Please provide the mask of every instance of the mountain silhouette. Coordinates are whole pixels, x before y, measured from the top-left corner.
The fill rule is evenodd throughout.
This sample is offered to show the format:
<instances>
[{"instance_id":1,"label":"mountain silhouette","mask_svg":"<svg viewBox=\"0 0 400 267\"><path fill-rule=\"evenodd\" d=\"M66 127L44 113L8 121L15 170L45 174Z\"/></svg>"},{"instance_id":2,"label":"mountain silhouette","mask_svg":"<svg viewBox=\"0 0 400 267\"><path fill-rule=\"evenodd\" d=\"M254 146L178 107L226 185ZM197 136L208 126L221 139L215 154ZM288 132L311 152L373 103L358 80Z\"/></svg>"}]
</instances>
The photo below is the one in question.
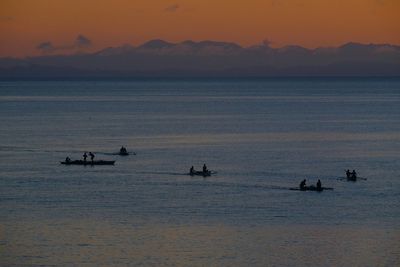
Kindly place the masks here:
<instances>
[{"instance_id":1,"label":"mountain silhouette","mask_svg":"<svg viewBox=\"0 0 400 267\"><path fill-rule=\"evenodd\" d=\"M163 40L157 39L153 40L151 40L145 43L138 47L138 49L161 49L166 48L173 47L175 44L167 42Z\"/></svg>"},{"instance_id":2,"label":"mountain silhouette","mask_svg":"<svg viewBox=\"0 0 400 267\"><path fill-rule=\"evenodd\" d=\"M400 46L385 44L363 44L351 42L338 47L334 47L310 49L295 45L291 45L279 48L273 48L266 44L243 47L232 42L203 41L197 42L189 40L178 43L171 43L156 38L136 47L128 44L117 47L109 47L93 53L66 55L50 55L22 58L0 58L0 78L6 78L99 77L258 77L281 76L400 76Z\"/></svg>"}]
</instances>

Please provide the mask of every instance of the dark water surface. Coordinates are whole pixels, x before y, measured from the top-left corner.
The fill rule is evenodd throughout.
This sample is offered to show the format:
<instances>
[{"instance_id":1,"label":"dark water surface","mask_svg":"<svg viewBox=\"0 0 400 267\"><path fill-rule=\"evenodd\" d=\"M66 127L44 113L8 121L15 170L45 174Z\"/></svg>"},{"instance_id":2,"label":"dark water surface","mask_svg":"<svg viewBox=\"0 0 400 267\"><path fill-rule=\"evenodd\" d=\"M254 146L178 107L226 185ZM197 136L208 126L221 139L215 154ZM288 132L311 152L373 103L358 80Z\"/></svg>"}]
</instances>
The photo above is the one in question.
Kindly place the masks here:
<instances>
[{"instance_id":1,"label":"dark water surface","mask_svg":"<svg viewBox=\"0 0 400 267\"><path fill-rule=\"evenodd\" d=\"M121 265L148 266L396 266L400 261L400 79L271 79L270 80L90 81L0 82L0 264L6 266L50 266L54 265L99 266ZM115 166L65 166L58 163L67 156L78 160L84 151L96 151L96 159L116 160ZM323 185L335 189L321 193L289 191L306 177L310 185L320 178ZM204 162L218 174L206 178L185 176L192 164L199 170ZM348 182L339 179L347 168L354 169L367 180ZM126 157L112 155L122 144L138 154Z\"/></svg>"}]
</instances>

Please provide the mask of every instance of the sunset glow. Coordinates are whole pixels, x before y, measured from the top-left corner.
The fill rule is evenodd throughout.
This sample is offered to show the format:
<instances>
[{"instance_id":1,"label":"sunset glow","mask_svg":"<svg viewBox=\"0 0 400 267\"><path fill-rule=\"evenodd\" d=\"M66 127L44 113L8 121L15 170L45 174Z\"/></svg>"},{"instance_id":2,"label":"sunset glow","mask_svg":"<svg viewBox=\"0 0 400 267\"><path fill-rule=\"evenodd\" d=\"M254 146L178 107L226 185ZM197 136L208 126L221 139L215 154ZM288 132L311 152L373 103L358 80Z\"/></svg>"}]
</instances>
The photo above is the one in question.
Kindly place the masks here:
<instances>
[{"instance_id":1,"label":"sunset glow","mask_svg":"<svg viewBox=\"0 0 400 267\"><path fill-rule=\"evenodd\" d=\"M213 40L230 41L246 46L260 43L267 38L274 47L296 44L311 48L321 46L335 46L351 41L365 43L383 43L400 44L400 1L394 0L254 0L242 1L220 0L180 0L175 2L167 0L86 0L82 1L60 0L0 0L0 56L28 56L42 54L37 48L40 43L49 42L59 49L59 53L70 53L78 34L90 40L90 45L79 47L83 51L93 51L110 46L118 46L127 43L137 45L151 39L162 39L173 42L177 42L189 39L197 41L204 40Z\"/></svg>"}]
</instances>

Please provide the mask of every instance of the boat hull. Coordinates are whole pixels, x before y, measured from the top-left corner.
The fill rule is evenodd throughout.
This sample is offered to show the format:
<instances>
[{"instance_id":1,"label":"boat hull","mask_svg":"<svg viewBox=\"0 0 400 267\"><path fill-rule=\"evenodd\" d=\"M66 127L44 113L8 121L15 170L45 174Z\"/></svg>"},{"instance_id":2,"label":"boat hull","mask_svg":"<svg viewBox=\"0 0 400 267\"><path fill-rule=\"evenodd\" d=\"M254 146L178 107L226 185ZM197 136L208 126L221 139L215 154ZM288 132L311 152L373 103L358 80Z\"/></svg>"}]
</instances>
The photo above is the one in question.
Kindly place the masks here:
<instances>
[{"instance_id":1,"label":"boat hull","mask_svg":"<svg viewBox=\"0 0 400 267\"><path fill-rule=\"evenodd\" d=\"M363 177L355 177L357 178L349 177L338 177L339 180L345 180L350 182L354 182L362 180L367 180L367 178Z\"/></svg>"},{"instance_id":2,"label":"boat hull","mask_svg":"<svg viewBox=\"0 0 400 267\"><path fill-rule=\"evenodd\" d=\"M76 161L72 161L66 162L67 161L60 162L61 164L66 165L100 165L114 165L115 163L115 161L104 161L106 160L91 161L75 160Z\"/></svg>"},{"instance_id":3,"label":"boat hull","mask_svg":"<svg viewBox=\"0 0 400 267\"><path fill-rule=\"evenodd\" d=\"M201 176L206 177L211 176L211 171L205 171L207 172L199 171L193 171L195 172L190 172L189 175L194 176Z\"/></svg>"},{"instance_id":4,"label":"boat hull","mask_svg":"<svg viewBox=\"0 0 400 267\"><path fill-rule=\"evenodd\" d=\"M325 187L318 188L314 186L310 186L308 187L300 188L298 187L294 188L290 188L290 190L299 191L314 191L321 192L325 190L333 190L333 188Z\"/></svg>"},{"instance_id":5,"label":"boat hull","mask_svg":"<svg viewBox=\"0 0 400 267\"><path fill-rule=\"evenodd\" d=\"M123 156L136 155L136 153L134 152L115 152L117 153L112 153L112 155Z\"/></svg>"}]
</instances>

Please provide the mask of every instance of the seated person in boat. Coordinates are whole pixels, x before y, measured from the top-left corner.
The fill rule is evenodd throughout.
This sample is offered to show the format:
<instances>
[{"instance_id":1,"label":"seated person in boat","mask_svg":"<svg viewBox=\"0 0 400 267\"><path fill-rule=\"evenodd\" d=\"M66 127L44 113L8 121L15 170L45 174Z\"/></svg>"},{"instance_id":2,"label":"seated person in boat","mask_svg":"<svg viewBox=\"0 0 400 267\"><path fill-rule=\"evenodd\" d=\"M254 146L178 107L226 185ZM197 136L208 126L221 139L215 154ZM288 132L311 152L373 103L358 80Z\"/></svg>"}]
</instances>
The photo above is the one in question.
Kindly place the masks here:
<instances>
[{"instance_id":1,"label":"seated person in boat","mask_svg":"<svg viewBox=\"0 0 400 267\"><path fill-rule=\"evenodd\" d=\"M86 160L88 156L87 157L87 152L84 152L83 157L83 161L86 162Z\"/></svg>"},{"instance_id":2,"label":"seated person in boat","mask_svg":"<svg viewBox=\"0 0 400 267\"><path fill-rule=\"evenodd\" d=\"M67 163L71 162L71 159L68 157L66 157L65 162Z\"/></svg>"},{"instance_id":3,"label":"seated person in boat","mask_svg":"<svg viewBox=\"0 0 400 267\"><path fill-rule=\"evenodd\" d=\"M317 189L320 190L322 189L322 184L319 178L318 181L316 185Z\"/></svg>"},{"instance_id":4,"label":"seated person in boat","mask_svg":"<svg viewBox=\"0 0 400 267\"><path fill-rule=\"evenodd\" d=\"M193 173L194 175L195 170L194 172L194 166L191 166L190 171L191 176Z\"/></svg>"},{"instance_id":5,"label":"seated person in boat","mask_svg":"<svg viewBox=\"0 0 400 267\"><path fill-rule=\"evenodd\" d=\"M356 179L357 178L357 174L355 170L353 170L351 174L351 178L354 179Z\"/></svg>"},{"instance_id":6,"label":"seated person in boat","mask_svg":"<svg viewBox=\"0 0 400 267\"><path fill-rule=\"evenodd\" d=\"M304 190L306 187L306 179L305 179L300 183L299 188L300 186L300 190Z\"/></svg>"},{"instance_id":7,"label":"seated person in boat","mask_svg":"<svg viewBox=\"0 0 400 267\"><path fill-rule=\"evenodd\" d=\"M347 178L351 178L351 173L349 169L347 169L346 172L346 176Z\"/></svg>"},{"instance_id":8,"label":"seated person in boat","mask_svg":"<svg viewBox=\"0 0 400 267\"><path fill-rule=\"evenodd\" d=\"M120 153L127 153L127 152L126 148L122 146L120 149Z\"/></svg>"},{"instance_id":9,"label":"seated person in boat","mask_svg":"<svg viewBox=\"0 0 400 267\"><path fill-rule=\"evenodd\" d=\"M95 155L91 152L89 152L90 157L92 162L94 161Z\"/></svg>"},{"instance_id":10,"label":"seated person in boat","mask_svg":"<svg viewBox=\"0 0 400 267\"><path fill-rule=\"evenodd\" d=\"M203 173L209 172L208 171L206 164L204 164L203 167Z\"/></svg>"}]
</instances>

